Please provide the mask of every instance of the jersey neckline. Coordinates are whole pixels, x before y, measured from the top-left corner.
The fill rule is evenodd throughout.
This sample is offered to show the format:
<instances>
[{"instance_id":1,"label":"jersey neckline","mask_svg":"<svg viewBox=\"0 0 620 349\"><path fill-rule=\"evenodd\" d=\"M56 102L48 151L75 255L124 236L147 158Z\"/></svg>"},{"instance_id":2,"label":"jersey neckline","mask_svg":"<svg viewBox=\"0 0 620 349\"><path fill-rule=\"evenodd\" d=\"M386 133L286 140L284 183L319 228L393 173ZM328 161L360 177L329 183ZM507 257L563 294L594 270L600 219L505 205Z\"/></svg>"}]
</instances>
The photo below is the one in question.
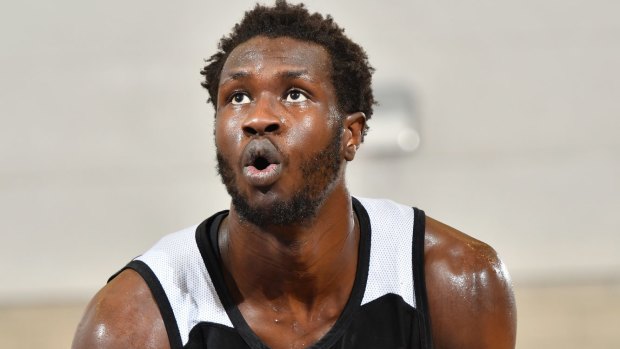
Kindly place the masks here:
<instances>
[{"instance_id":1,"label":"jersey neckline","mask_svg":"<svg viewBox=\"0 0 620 349\"><path fill-rule=\"evenodd\" d=\"M207 270L212 280L215 289L233 326L250 348L257 349L264 349L268 348L250 327L243 317L237 306L234 302L224 280L221 265L217 237L219 226L223 219L228 215L228 211L221 211L196 228L196 242ZM323 349L330 348L342 337L352 320L354 313L359 309L364 295L368 274L370 254L371 232L370 220L367 212L363 206L356 198L352 197L353 210L357 217L360 229L360 233L357 268L353 288L342 312L330 330L311 346L307 349Z\"/></svg>"}]
</instances>

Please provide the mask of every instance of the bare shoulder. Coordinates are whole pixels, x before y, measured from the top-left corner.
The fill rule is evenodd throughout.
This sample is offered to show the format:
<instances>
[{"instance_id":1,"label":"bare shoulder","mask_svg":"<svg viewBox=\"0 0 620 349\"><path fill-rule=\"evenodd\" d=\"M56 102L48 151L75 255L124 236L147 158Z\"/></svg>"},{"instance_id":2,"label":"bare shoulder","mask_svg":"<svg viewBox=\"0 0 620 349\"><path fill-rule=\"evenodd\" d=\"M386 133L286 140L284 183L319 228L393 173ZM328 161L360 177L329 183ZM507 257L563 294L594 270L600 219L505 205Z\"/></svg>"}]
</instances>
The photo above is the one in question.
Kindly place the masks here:
<instances>
[{"instance_id":1,"label":"bare shoulder","mask_svg":"<svg viewBox=\"0 0 620 349\"><path fill-rule=\"evenodd\" d=\"M147 285L140 275L133 270L127 269L121 273L98 292L88 305L84 315L79 325L72 345L73 349L89 348L100 349L104 348L108 349L121 348L125 349L136 348L158 349L169 348L169 344L165 327L158 308Z\"/></svg>"},{"instance_id":2,"label":"bare shoulder","mask_svg":"<svg viewBox=\"0 0 620 349\"><path fill-rule=\"evenodd\" d=\"M514 348L516 338L516 307L510 277L505 266L492 247L434 219L427 217L426 224L425 251L425 276L428 295L433 338L437 349L461 348L493 348L497 349Z\"/></svg>"}]
</instances>

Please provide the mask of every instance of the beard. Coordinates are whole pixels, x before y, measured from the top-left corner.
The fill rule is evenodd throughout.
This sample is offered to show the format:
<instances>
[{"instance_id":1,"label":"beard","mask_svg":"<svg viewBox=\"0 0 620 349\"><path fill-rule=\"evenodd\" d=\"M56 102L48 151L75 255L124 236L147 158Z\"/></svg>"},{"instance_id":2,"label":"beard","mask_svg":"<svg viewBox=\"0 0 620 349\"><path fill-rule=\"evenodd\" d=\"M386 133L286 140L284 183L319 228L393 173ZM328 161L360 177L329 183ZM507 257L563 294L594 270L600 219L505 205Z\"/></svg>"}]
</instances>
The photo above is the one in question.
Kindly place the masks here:
<instances>
[{"instance_id":1,"label":"beard","mask_svg":"<svg viewBox=\"0 0 620 349\"><path fill-rule=\"evenodd\" d=\"M341 160L340 151L341 147L342 119L332 129L333 134L327 146L315 153L309 155L302 160L300 168L304 182L288 200L277 200L268 205L255 206L251 205L248 196L238 190L236 175L231 165L218 149L216 149L217 169L228 192L231 197L234 208L241 218L257 226L304 224L312 221L316 216L320 207L331 191L332 185L338 177L341 166Z\"/></svg>"}]
</instances>

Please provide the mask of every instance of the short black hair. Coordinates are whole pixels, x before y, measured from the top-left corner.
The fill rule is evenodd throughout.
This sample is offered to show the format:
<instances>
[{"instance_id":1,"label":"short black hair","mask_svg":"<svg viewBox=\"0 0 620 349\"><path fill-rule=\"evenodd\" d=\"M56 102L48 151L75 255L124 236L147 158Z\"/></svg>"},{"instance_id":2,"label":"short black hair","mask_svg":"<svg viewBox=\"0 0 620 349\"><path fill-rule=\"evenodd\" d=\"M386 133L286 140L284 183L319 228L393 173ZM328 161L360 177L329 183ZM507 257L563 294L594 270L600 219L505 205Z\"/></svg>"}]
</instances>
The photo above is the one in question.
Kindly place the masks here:
<instances>
[{"instance_id":1,"label":"short black hair","mask_svg":"<svg viewBox=\"0 0 620 349\"><path fill-rule=\"evenodd\" d=\"M344 34L344 30L335 23L330 15L324 17L318 13L310 14L303 4L293 5L288 3L284 0L276 0L274 7L269 7L258 4L251 10L246 12L241 22L235 25L231 33L221 39L218 45L219 51L206 61L207 65L200 72L206 79L201 83L209 92L209 100L217 111L217 98L220 75L226 60L231 52L239 45L256 36L265 36L270 38L285 37L316 43L324 47L330 55L332 67L331 74L332 83L335 88L338 108L341 113L349 114L360 111L364 113L367 120L371 118L375 102L371 85L372 75L374 69L370 66L366 52Z\"/></svg>"}]
</instances>

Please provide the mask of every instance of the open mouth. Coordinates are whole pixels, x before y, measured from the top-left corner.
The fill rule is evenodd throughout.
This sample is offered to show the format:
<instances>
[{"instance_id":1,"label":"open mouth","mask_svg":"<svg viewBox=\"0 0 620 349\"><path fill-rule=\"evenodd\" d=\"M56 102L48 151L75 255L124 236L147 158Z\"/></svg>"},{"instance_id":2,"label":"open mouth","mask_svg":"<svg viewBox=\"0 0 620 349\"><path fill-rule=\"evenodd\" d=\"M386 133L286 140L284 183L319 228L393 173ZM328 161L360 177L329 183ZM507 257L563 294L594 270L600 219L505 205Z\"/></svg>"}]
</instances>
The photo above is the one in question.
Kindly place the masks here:
<instances>
[{"instance_id":1,"label":"open mouth","mask_svg":"<svg viewBox=\"0 0 620 349\"><path fill-rule=\"evenodd\" d=\"M274 145L269 141L265 139L261 140L252 141L246 148L243 155L243 172L245 177L251 185L258 187L266 187L272 185L278 179L282 169L281 162L281 155Z\"/></svg>"},{"instance_id":2,"label":"open mouth","mask_svg":"<svg viewBox=\"0 0 620 349\"><path fill-rule=\"evenodd\" d=\"M253 161L252 166L254 166L257 170L261 171L265 169L270 165L271 165L271 162L264 157L260 156Z\"/></svg>"},{"instance_id":3,"label":"open mouth","mask_svg":"<svg viewBox=\"0 0 620 349\"><path fill-rule=\"evenodd\" d=\"M253 172L258 172L267 171L276 166L279 165L279 161L271 157L262 155L255 154L252 156L250 156L250 160L245 167L250 169Z\"/></svg>"}]
</instances>

